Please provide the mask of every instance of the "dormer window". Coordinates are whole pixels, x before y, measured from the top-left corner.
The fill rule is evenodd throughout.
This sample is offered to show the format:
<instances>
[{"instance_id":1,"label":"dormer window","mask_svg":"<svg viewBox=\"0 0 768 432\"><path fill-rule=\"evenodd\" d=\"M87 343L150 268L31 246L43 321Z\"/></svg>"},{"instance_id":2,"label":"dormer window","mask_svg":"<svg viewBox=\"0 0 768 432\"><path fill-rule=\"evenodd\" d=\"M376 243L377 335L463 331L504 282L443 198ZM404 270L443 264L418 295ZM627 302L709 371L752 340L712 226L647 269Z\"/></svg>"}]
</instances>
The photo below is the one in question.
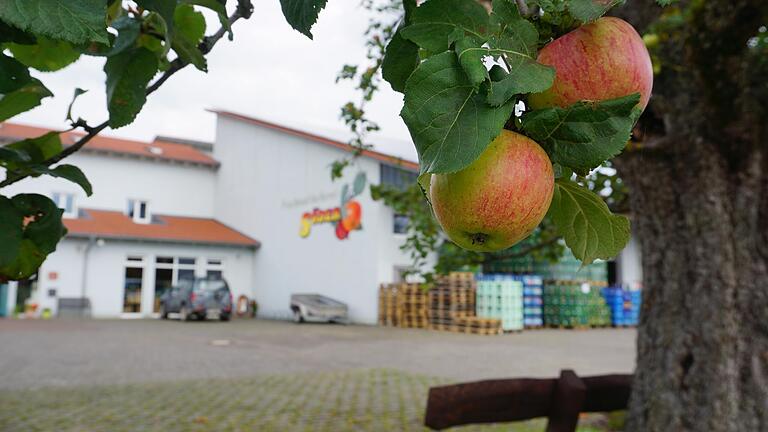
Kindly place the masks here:
<instances>
[{"instance_id":1,"label":"dormer window","mask_svg":"<svg viewBox=\"0 0 768 432\"><path fill-rule=\"evenodd\" d=\"M148 203L146 200L134 199L129 199L128 204L127 215L136 223L141 223L145 224L150 223L151 219Z\"/></svg>"},{"instance_id":2,"label":"dormer window","mask_svg":"<svg viewBox=\"0 0 768 432\"><path fill-rule=\"evenodd\" d=\"M63 217L66 218L76 218L78 212L75 203L75 197L73 193L61 192L54 192L51 196L52 202L53 200L57 207L64 210Z\"/></svg>"}]
</instances>

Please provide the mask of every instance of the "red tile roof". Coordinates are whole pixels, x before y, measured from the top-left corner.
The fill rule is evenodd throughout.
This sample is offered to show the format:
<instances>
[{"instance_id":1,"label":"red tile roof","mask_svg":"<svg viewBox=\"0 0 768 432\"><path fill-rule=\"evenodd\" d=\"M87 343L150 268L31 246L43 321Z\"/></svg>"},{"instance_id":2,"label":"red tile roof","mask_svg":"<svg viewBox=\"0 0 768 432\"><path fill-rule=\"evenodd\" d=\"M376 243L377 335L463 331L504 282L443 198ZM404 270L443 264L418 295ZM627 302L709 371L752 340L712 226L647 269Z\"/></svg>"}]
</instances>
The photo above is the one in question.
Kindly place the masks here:
<instances>
[{"instance_id":1,"label":"red tile roof","mask_svg":"<svg viewBox=\"0 0 768 432\"><path fill-rule=\"evenodd\" d=\"M153 215L153 224L142 224L136 223L129 217L121 212L89 209L80 209L82 217L75 219L64 219L64 223L69 232L68 236L84 237L94 236L106 238L140 240L149 240L173 242L214 244L221 245L232 245L252 247L260 247L259 242L213 219L158 215Z\"/></svg>"},{"instance_id":2,"label":"red tile roof","mask_svg":"<svg viewBox=\"0 0 768 432\"><path fill-rule=\"evenodd\" d=\"M355 149L349 144L307 132L259 119L227 111L219 110L209 110L214 113L271 129L276 130L292 135L297 136L344 150L351 151ZM375 151L369 150L364 150L361 155L414 171L419 171L419 167L418 163L406 160L398 157Z\"/></svg>"},{"instance_id":3,"label":"red tile roof","mask_svg":"<svg viewBox=\"0 0 768 432\"><path fill-rule=\"evenodd\" d=\"M217 161L207 154L187 144L157 140L151 143L111 137L99 134L89 141L82 150L86 151L103 152L137 156L151 159L191 163L214 167L220 165ZM32 138L40 136L51 131L50 129L6 122L0 124L0 138L8 138L14 140ZM84 133L74 132L63 132L60 136L64 146L72 145Z\"/></svg>"}]
</instances>

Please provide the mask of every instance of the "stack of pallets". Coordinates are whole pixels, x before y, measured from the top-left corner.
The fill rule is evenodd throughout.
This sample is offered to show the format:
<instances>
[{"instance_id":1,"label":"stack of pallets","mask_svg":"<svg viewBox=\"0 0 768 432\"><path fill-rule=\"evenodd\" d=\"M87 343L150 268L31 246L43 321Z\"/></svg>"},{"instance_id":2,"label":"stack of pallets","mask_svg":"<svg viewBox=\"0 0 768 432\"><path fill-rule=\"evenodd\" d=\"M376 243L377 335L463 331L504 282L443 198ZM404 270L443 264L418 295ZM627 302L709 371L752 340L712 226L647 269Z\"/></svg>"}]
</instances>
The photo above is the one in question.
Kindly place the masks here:
<instances>
[{"instance_id":1,"label":"stack of pallets","mask_svg":"<svg viewBox=\"0 0 768 432\"><path fill-rule=\"evenodd\" d=\"M456 318L475 316L476 285L473 273L454 272L446 276L439 276L436 280L434 286L429 290L428 315L430 328L437 330L460 331L457 326Z\"/></svg>"},{"instance_id":2,"label":"stack of pallets","mask_svg":"<svg viewBox=\"0 0 768 432\"><path fill-rule=\"evenodd\" d=\"M427 304L428 300L428 293L418 284L399 284L399 289L396 298L396 304L397 326L407 328L428 328Z\"/></svg>"},{"instance_id":3,"label":"stack of pallets","mask_svg":"<svg viewBox=\"0 0 768 432\"><path fill-rule=\"evenodd\" d=\"M455 324L451 331L465 333L483 335L497 335L503 333L502 324L502 320L494 318L485 318L473 316L465 316L455 318Z\"/></svg>"},{"instance_id":4,"label":"stack of pallets","mask_svg":"<svg viewBox=\"0 0 768 432\"><path fill-rule=\"evenodd\" d=\"M396 307L397 299L397 284L382 284L379 291L378 314L378 324L384 326L397 326L397 311Z\"/></svg>"},{"instance_id":5,"label":"stack of pallets","mask_svg":"<svg viewBox=\"0 0 768 432\"><path fill-rule=\"evenodd\" d=\"M379 292L379 317L378 321L380 325L411 328L428 328L427 308L428 296L419 284L415 284L399 283L400 284L381 284Z\"/></svg>"}]
</instances>

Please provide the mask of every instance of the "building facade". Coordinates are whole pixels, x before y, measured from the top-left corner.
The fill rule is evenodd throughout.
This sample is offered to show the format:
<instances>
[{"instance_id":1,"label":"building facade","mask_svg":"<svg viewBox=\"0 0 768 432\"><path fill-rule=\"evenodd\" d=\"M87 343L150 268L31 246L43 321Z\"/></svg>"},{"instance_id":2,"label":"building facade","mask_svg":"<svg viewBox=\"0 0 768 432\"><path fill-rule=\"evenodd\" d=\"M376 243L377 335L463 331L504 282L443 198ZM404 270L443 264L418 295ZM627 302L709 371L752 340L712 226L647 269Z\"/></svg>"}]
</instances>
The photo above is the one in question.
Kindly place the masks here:
<instances>
[{"instance_id":1,"label":"building facade","mask_svg":"<svg viewBox=\"0 0 768 432\"><path fill-rule=\"evenodd\" d=\"M80 167L94 185L94 194L89 198L74 184L48 177L27 179L4 190L4 194L37 193L49 196L65 210L65 224L69 232L31 281L9 284L0 290L0 315L8 315L15 306L31 302L38 310L57 314L61 305L85 300L93 317L145 317L157 315L160 295L184 277L224 276L237 299L241 294L258 301L261 315L275 318L290 317L289 298L292 293L321 293L348 303L353 322L376 323L377 284L397 280L411 262L399 249L405 235L394 233L397 219L390 209L371 199L368 185L379 182L383 172L411 173L417 165L375 152L366 152L349 167L342 179L331 181L329 167L332 162L349 156L349 147L343 143L259 120L222 112L218 116L216 144L210 144L164 138L148 143L105 137L97 137L67 161ZM44 129L7 123L0 127L0 137L5 143L46 134ZM61 137L65 145L73 143L79 136L68 132Z\"/></svg>"},{"instance_id":2,"label":"building facade","mask_svg":"<svg viewBox=\"0 0 768 432\"><path fill-rule=\"evenodd\" d=\"M243 295L258 302L261 317L290 318L289 300L292 293L320 293L348 304L351 321L370 324L377 322L378 284L400 281L412 262L401 249L408 221L370 196L370 184L401 185L415 180L419 165L374 151L365 151L345 169L342 179L331 180L330 167L334 161L350 158L349 145L307 132L229 112L217 111L216 139L214 144L160 137L149 143L98 136L66 161L80 167L94 185L94 194L88 198L76 184L48 177L27 179L2 191L10 197L18 193L39 193L49 196L65 210L65 224L69 232L32 280L0 286L0 316L7 315L17 306L34 303L38 314L45 310L57 315L63 305L82 304L93 317L156 317L161 294L182 279L190 277L225 277L236 299ZM632 243L617 261L618 281L635 284L642 280L637 249ZM46 129L6 123L0 126L0 141L9 142L43 135ZM64 145L71 145L79 137L72 132L61 134Z\"/></svg>"}]
</instances>

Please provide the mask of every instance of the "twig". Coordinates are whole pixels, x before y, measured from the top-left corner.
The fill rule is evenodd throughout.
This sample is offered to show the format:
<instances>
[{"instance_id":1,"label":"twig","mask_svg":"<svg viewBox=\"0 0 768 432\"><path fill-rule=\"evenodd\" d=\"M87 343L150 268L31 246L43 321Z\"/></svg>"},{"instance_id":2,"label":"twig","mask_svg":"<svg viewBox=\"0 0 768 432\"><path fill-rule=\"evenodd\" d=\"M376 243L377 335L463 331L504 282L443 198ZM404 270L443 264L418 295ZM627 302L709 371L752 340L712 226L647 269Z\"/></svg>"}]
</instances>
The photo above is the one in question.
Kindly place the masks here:
<instances>
[{"instance_id":1,"label":"twig","mask_svg":"<svg viewBox=\"0 0 768 432\"><path fill-rule=\"evenodd\" d=\"M109 125L108 120L94 127L88 126L84 120L79 120L72 125L75 127L82 127L87 133L76 142L56 155L42 162L43 165L48 166L57 163L81 149L84 146L99 133ZM177 57L171 64L169 68L153 83L147 88L146 93L147 96L154 92L169 78L180 70L189 65L189 63ZM247 20L252 15L253 9L251 0L238 0L238 5L235 11L228 19L230 27L237 21L242 18ZM200 52L204 55L210 52L217 42L228 32L224 25L215 33L205 38L199 46ZM28 175L19 175L17 176L10 176L0 183L0 188L8 186L28 177Z\"/></svg>"},{"instance_id":2,"label":"twig","mask_svg":"<svg viewBox=\"0 0 768 432\"><path fill-rule=\"evenodd\" d=\"M527 17L529 16L531 11L530 10L526 2L526 0L516 0L516 3L518 7L518 9L520 13L523 17Z\"/></svg>"}]
</instances>

